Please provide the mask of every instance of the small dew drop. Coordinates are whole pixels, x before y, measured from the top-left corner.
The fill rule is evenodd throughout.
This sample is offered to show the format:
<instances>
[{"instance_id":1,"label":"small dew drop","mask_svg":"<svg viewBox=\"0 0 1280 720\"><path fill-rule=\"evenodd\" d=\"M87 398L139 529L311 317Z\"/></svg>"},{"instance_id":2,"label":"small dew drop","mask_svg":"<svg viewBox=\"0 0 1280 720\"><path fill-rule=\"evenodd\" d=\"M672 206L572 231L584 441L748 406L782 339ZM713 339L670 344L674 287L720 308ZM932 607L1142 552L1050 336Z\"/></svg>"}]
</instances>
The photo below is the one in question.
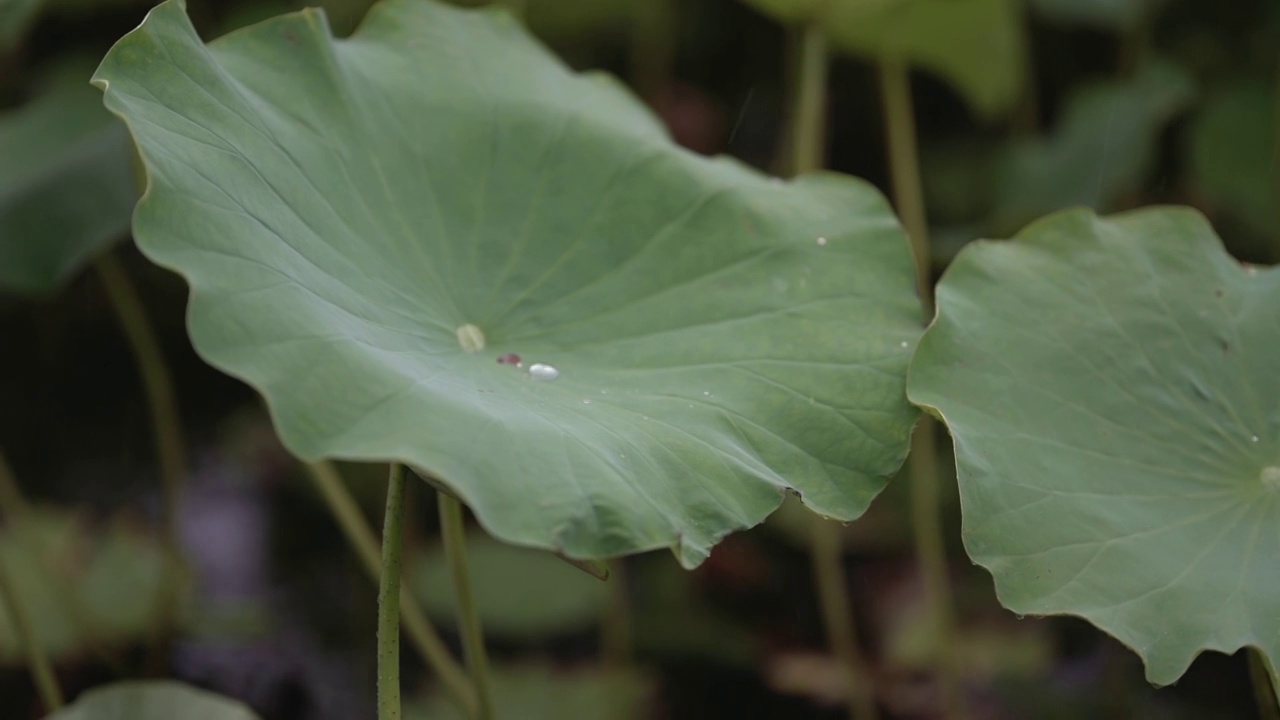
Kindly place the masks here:
<instances>
[{"instance_id":1,"label":"small dew drop","mask_svg":"<svg viewBox=\"0 0 1280 720\"><path fill-rule=\"evenodd\" d=\"M702 395L703 394L705 396L709 396L712 394L708 391L703 391Z\"/></svg>"},{"instance_id":2,"label":"small dew drop","mask_svg":"<svg viewBox=\"0 0 1280 720\"><path fill-rule=\"evenodd\" d=\"M1260 442L1260 437L1256 435L1252 435L1254 436L1251 436L1251 442L1256 443Z\"/></svg>"},{"instance_id":3,"label":"small dew drop","mask_svg":"<svg viewBox=\"0 0 1280 720\"><path fill-rule=\"evenodd\" d=\"M593 402L589 399L583 399L582 402L587 405L591 404Z\"/></svg>"},{"instance_id":4,"label":"small dew drop","mask_svg":"<svg viewBox=\"0 0 1280 720\"><path fill-rule=\"evenodd\" d=\"M553 366L541 363L534 363L528 367L529 375L535 379L547 381L558 379L560 372Z\"/></svg>"},{"instance_id":5,"label":"small dew drop","mask_svg":"<svg viewBox=\"0 0 1280 720\"><path fill-rule=\"evenodd\" d=\"M820 246L825 246L828 242L827 238L821 236L817 238L817 244Z\"/></svg>"},{"instance_id":6,"label":"small dew drop","mask_svg":"<svg viewBox=\"0 0 1280 720\"><path fill-rule=\"evenodd\" d=\"M909 342L907 341L903 341L900 343L900 347L904 348L908 348L909 346Z\"/></svg>"},{"instance_id":7,"label":"small dew drop","mask_svg":"<svg viewBox=\"0 0 1280 720\"><path fill-rule=\"evenodd\" d=\"M1017 620L1021 620L1020 621L1025 619L1025 615L1021 614L1016 614L1015 616Z\"/></svg>"}]
</instances>

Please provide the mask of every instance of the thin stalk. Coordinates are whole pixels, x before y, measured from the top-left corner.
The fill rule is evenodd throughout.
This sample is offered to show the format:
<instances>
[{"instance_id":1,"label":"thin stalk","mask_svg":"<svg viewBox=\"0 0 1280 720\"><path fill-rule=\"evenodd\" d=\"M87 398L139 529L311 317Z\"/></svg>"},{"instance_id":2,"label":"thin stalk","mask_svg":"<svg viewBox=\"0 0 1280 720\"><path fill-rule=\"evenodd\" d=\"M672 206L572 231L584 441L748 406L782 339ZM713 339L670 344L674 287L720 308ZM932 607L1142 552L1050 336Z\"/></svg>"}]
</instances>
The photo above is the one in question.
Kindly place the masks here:
<instances>
[{"instance_id":1,"label":"thin stalk","mask_svg":"<svg viewBox=\"0 0 1280 720\"><path fill-rule=\"evenodd\" d=\"M852 611L852 602L842 562L842 545L838 524L814 515L811 524L811 561L819 596L820 604L829 644L848 675L848 716L854 720L873 720L879 717L875 701L869 668L861 654Z\"/></svg>"},{"instance_id":2,"label":"thin stalk","mask_svg":"<svg viewBox=\"0 0 1280 720\"><path fill-rule=\"evenodd\" d=\"M377 584L381 573L382 548L369 523L342 481L335 467L327 462L306 464L307 471L370 578ZM401 613L405 632L428 664L435 670L446 690L463 710L467 717L474 717L477 712L477 701L466 672L452 655L407 588L402 587L400 591Z\"/></svg>"},{"instance_id":3,"label":"thin stalk","mask_svg":"<svg viewBox=\"0 0 1280 720\"><path fill-rule=\"evenodd\" d=\"M926 594L933 606L941 655L938 668L947 718L966 717L964 692L951 650L954 622L954 612L947 566L945 545L941 530L936 425L932 418L923 415L915 430L908 466L915 543ZM927 315L932 316L933 298L930 249L918 154L915 121L908 66L898 59L886 58L881 61L881 87L894 202L909 236L916 263L918 292Z\"/></svg>"},{"instance_id":4,"label":"thin stalk","mask_svg":"<svg viewBox=\"0 0 1280 720\"><path fill-rule=\"evenodd\" d=\"M0 597L12 621L18 641L24 649L29 668L46 713L52 713L60 709L64 704L63 696L49 659L40 643L32 624L14 589L3 563L0 563Z\"/></svg>"},{"instance_id":5,"label":"thin stalk","mask_svg":"<svg viewBox=\"0 0 1280 720\"><path fill-rule=\"evenodd\" d=\"M478 720L494 720L494 712L487 657L481 624L475 604L466 557L465 540L465 530L461 503L451 495L438 493L438 507L444 548L451 572L457 601L459 627L466 661L478 700L479 711L477 715Z\"/></svg>"},{"instance_id":6,"label":"thin stalk","mask_svg":"<svg viewBox=\"0 0 1280 720\"><path fill-rule=\"evenodd\" d=\"M169 629L173 627L177 611L183 562L177 523L187 463L183 432L173 382L156 334L148 318L136 289L114 255L107 253L97 257L95 268L127 340L144 387L150 413L153 437L160 473L163 502L162 533L168 568L163 586L155 634L152 638L152 658L149 664L156 671L163 663Z\"/></svg>"},{"instance_id":7,"label":"thin stalk","mask_svg":"<svg viewBox=\"0 0 1280 720\"><path fill-rule=\"evenodd\" d=\"M380 580L379 585L377 635L377 703L379 720L401 720L400 669L400 607L405 481L403 465L393 462L390 466L384 522Z\"/></svg>"},{"instance_id":8,"label":"thin stalk","mask_svg":"<svg viewBox=\"0 0 1280 720\"><path fill-rule=\"evenodd\" d=\"M632 611L629 592L628 575L624 558L619 558L610 563L608 604L605 611L601 629L601 651L604 663L608 667L623 668L631 664L633 647L632 630Z\"/></svg>"},{"instance_id":9,"label":"thin stalk","mask_svg":"<svg viewBox=\"0 0 1280 720\"><path fill-rule=\"evenodd\" d=\"M1250 647L1246 650L1251 681L1253 687L1260 720L1280 720L1280 687L1277 683L1277 674L1270 668L1266 659L1256 647Z\"/></svg>"},{"instance_id":10,"label":"thin stalk","mask_svg":"<svg viewBox=\"0 0 1280 720\"><path fill-rule=\"evenodd\" d=\"M848 716L855 720L875 720L878 716L867 663L861 654L853 621L853 606L842 562L842 551L838 526L814 514L811 518L811 540L810 553L828 645L848 675L849 691L847 701ZM792 119L792 168L796 175L816 170L825 165L826 129L826 98L828 79L827 41L821 27L816 21L801 27L797 48L796 72L797 78Z\"/></svg>"}]
</instances>

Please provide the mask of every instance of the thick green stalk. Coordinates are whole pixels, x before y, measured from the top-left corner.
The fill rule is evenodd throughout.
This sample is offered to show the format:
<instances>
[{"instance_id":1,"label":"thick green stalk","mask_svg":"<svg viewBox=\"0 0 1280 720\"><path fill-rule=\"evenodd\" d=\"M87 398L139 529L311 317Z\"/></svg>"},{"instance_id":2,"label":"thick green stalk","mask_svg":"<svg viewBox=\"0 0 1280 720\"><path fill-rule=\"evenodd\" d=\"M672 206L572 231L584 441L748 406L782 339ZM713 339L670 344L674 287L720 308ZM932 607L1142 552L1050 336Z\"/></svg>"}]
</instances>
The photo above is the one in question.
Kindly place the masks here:
<instances>
[{"instance_id":1,"label":"thick green stalk","mask_svg":"<svg viewBox=\"0 0 1280 720\"><path fill-rule=\"evenodd\" d=\"M1251 682L1253 687L1260 720L1280 720L1280 676L1269 665L1266 659L1257 648L1250 647L1246 649Z\"/></svg>"},{"instance_id":2,"label":"thick green stalk","mask_svg":"<svg viewBox=\"0 0 1280 720\"><path fill-rule=\"evenodd\" d=\"M912 504L915 542L925 589L935 615L939 646L942 652L938 668L947 718L960 718L966 715L964 694L952 647L954 612L947 566L945 542L942 536L937 450L936 423L928 416L922 416L914 432L908 470ZM927 315L932 316L933 294L929 240L918 154L914 112L907 64L898 59L886 58L881 61L881 88L894 203L908 233L917 268L917 289Z\"/></svg>"},{"instance_id":3,"label":"thick green stalk","mask_svg":"<svg viewBox=\"0 0 1280 720\"><path fill-rule=\"evenodd\" d=\"M335 467L327 462L306 464L307 471L372 581L377 585L381 574L382 548L369 523L342 481ZM452 655L407 588L400 587L400 606L405 633L429 665L435 670L446 690L463 710L466 717L474 717L477 712L477 702L466 672Z\"/></svg>"},{"instance_id":4,"label":"thick green stalk","mask_svg":"<svg viewBox=\"0 0 1280 720\"><path fill-rule=\"evenodd\" d=\"M42 701L46 713L53 713L62 707L64 703L63 696L49 659L38 639L36 632L11 582L6 569L0 561L0 599L7 610L15 631L16 638L24 650L31 674Z\"/></svg>"},{"instance_id":5,"label":"thick green stalk","mask_svg":"<svg viewBox=\"0 0 1280 720\"><path fill-rule=\"evenodd\" d=\"M377 639L377 703L379 720L401 720L400 670L400 584L402 568L403 521L405 480L403 466L394 462L390 465L384 522L378 604Z\"/></svg>"},{"instance_id":6,"label":"thick green stalk","mask_svg":"<svg viewBox=\"0 0 1280 720\"><path fill-rule=\"evenodd\" d=\"M477 717L481 720L494 720L494 712L487 657L481 624L475 604L466 557L464 522L461 503L452 496L445 493L438 493L439 514L443 544L450 568L456 595L459 626L466 661L478 701L479 711Z\"/></svg>"},{"instance_id":7,"label":"thick green stalk","mask_svg":"<svg viewBox=\"0 0 1280 720\"><path fill-rule=\"evenodd\" d=\"M848 674L848 715L855 720L875 720L878 716L867 663L861 655L853 622L853 607L843 566L838 525L814 514L811 518L811 541L810 552L825 630L831 651ZM792 168L796 175L820 169L825 163L826 129L826 100L828 73L827 42L821 26L815 21L800 28L796 67L797 78L792 119Z\"/></svg>"},{"instance_id":8,"label":"thick green stalk","mask_svg":"<svg viewBox=\"0 0 1280 720\"><path fill-rule=\"evenodd\" d=\"M164 509L162 520L164 544L168 566L163 588L155 635L152 639L152 668L158 670L166 650L166 637L176 618L182 573L184 565L177 523L187 466L184 438L173 382L156 334L148 318L138 293L117 258L108 252L96 259L95 268L127 340L145 390L160 474Z\"/></svg>"}]
</instances>

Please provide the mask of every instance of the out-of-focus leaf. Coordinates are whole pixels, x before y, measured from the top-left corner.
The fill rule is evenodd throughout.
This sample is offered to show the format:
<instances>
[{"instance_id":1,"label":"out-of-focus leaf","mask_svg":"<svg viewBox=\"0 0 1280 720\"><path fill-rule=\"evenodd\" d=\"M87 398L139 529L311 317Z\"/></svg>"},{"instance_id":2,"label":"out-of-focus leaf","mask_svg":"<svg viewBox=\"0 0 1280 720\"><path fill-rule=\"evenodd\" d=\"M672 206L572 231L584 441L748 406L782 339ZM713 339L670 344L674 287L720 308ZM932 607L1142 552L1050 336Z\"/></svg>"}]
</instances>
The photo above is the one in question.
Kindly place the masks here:
<instances>
[{"instance_id":1,"label":"out-of-focus leaf","mask_svg":"<svg viewBox=\"0 0 1280 720\"><path fill-rule=\"evenodd\" d=\"M647 699L653 692L652 682L646 677L633 671L613 671L597 669L579 669L559 670L543 665L496 668L492 674L496 720L574 720L578 719L639 720L648 716ZM404 709L404 720L458 720L458 712L451 700L437 693L424 700L406 702Z\"/></svg>"},{"instance_id":2,"label":"out-of-focus leaf","mask_svg":"<svg viewBox=\"0 0 1280 720\"><path fill-rule=\"evenodd\" d=\"M1273 236L1280 232L1280 121L1275 90L1265 81L1242 83L1211 96L1195 119L1190 138L1190 168L1193 182L1212 206L1238 219L1263 236Z\"/></svg>"},{"instance_id":3,"label":"out-of-focus leaf","mask_svg":"<svg viewBox=\"0 0 1280 720\"><path fill-rule=\"evenodd\" d=\"M283 16L203 45L178 2L164 3L110 52L97 76L109 107L126 118L142 150L151 184L134 223L139 246L154 260L187 276L193 289L187 322L202 357L264 393L284 444L304 459L401 460L452 487L493 535L505 541L591 559L667 547L692 567L726 534L761 522L793 487L814 510L844 520L859 516L904 459L915 414L902 393L903 375L921 324L905 237L884 198L865 182L827 172L779 182L729 159L706 159L675 146L644 107L610 80L569 72L504 12L462 10L419 0L393 0L376 5L352 40L334 40L315 11Z\"/></svg>"},{"instance_id":4,"label":"out-of-focus leaf","mask_svg":"<svg viewBox=\"0 0 1280 720\"><path fill-rule=\"evenodd\" d=\"M1049 137L1016 141L1008 148L999 168L994 228L994 233L1004 235L1045 214L1071 206L1084 206L1103 211L1113 208L1122 195L1138 191L1154 159L1158 136L1171 120L1188 105L1193 95L1192 81L1174 65L1152 61L1130 80L1105 80L1080 89L1069 97L1063 117Z\"/></svg>"},{"instance_id":5,"label":"out-of-focus leaf","mask_svg":"<svg viewBox=\"0 0 1280 720\"><path fill-rule=\"evenodd\" d=\"M113 524L101 533L93 533L76 517L57 511L36 509L28 516L8 526L0 535L0 557L18 598L33 623L36 637L55 660L83 654L89 646L125 643L141 639L151 627L158 611L164 562L163 554L153 541L120 524ZM8 613L0 612L0 662L12 665L24 661Z\"/></svg>"},{"instance_id":6,"label":"out-of-focus leaf","mask_svg":"<svg viewBox=\"0 0 1280 720\"><path fill-rule=\"evenodd\" d=\"M5 51L13 47L24 34L35 16L40 4L40 0L0 0L0 51Z\"/></svg>"},{"instance_id":7,"label":"out-of-focus leaf","mask_svg":"<svg viewBox=\"0 0 1280 720\"><path fill-rule=\"evenodd\" d=\"M1004 113L1019 100L1025 83L1027 44L1020 0L744 0L781 19L791 22L820 21L835 48L871 58L896 58L937 75L954 87L978 114L989 117Z\"/></svg>"},{"instance_id":8,"label":"out-of-focus leaf","mask_svg":"<svg viewBox=\"0 0 1280 720\"><path fill-rule=\"evenodd\" d=\"M1085 26L1120 32L1136 28L1153 14L1162 0L1029 0L1030 6L1040 16L1056 24Z\"/></svg>"},{"instance_id":9,"label":"out-of-focus leaf","mask_svg":"<svg viewBox=\"0 0 1280 720\"><path fill-rule=\"evenodd\" d=\"M122 682L86 691L75 702L48 717L44 720L258 720L258 716L238 701L174 681L160 680Z\"/></svg>"},{"instance_id":10,"label":"out-of-focus leaf","mask_svg":"<svg viewBox=\"0 0 1280 720\"><path fill-rule=\"evenodd\" d=\"M966 550L974 561L992 571L1001 604L1020 614L1070 614L1085 618L1135 650L1145 660L1147 677L1156 684L1173 683L1203 649L1229 653L1254 645L1274 664L1280 657L1280 574L1280 372L1280 268L1245 268L1229 256L1203 217L1188 209L1158 208L1102 219L1082 209L1039 220L1013 241L973 243L960 254L938 286L938 315L922 341L910 371L909 397L944 418L955 441Z\"/></svg>"},{"instance_id":11,"label":"out-of-focus leaf","mask_svg":"<svg viewBox=\"0 0 1280 720\"><path fill-rule=\"evenodd\" d=\"M0 116L0 240L0 291L38 294L52 292L108 244L126 238L137 194L131 171L131 146L126 127L102 108L100 94L88 84L91 66L73 62L58 69L44 93L25 105Z\"/></svg>"},{"instance_id":12,"label":"out-of-focus leaf","mask_svg":"<svg viewBox=\"0 0 1280 720\"><path fill-rule=\"evenodd\" d=\"M655 560L637 562L633 569L633 598L634 637L637 650L647 655L669 658L697 658L728 666L753 666L762 654L761 641L750 629L728 617L699 594L694 575L668 562Z\"/></svg>"},{"instance_id":13,"label":"out-of-focus leaf","mask_svg":"<svg viewBox=\"0 0 1280 720\"><path fill-rule=\"evenodd\" d=\"M610 589L606 584L546 552L516 547L499 542L482 533L471 533L467 540L466 547L475 593L475 603L488 636L529 640L590 628L599 621ZM430 614L444 621L456 618L456 598L443 549L437 546L416 559L407 570L407 580Z\"/></svg>"}]
</instances>

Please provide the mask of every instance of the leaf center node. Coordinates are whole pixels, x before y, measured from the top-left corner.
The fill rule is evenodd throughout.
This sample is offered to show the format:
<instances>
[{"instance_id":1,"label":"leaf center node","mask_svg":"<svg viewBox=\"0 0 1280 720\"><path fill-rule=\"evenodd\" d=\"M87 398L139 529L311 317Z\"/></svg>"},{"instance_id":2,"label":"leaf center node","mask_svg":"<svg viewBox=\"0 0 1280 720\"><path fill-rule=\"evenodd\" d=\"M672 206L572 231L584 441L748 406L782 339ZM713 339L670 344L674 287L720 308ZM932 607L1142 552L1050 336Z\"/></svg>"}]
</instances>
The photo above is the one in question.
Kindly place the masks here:
<instances>
[{"instance_id":1,"label":"leaf center node","mask_svg":"<svg viewBox=\"0 0 1280 720\"><path fill-rule=\"evenodd\" d=\"M485 337L482 330L474 324L467 323L456 328L456 334L459 344L464 351L472 354L480 351L484 349L486 345Z\"/></svg>"}]
</instances>

